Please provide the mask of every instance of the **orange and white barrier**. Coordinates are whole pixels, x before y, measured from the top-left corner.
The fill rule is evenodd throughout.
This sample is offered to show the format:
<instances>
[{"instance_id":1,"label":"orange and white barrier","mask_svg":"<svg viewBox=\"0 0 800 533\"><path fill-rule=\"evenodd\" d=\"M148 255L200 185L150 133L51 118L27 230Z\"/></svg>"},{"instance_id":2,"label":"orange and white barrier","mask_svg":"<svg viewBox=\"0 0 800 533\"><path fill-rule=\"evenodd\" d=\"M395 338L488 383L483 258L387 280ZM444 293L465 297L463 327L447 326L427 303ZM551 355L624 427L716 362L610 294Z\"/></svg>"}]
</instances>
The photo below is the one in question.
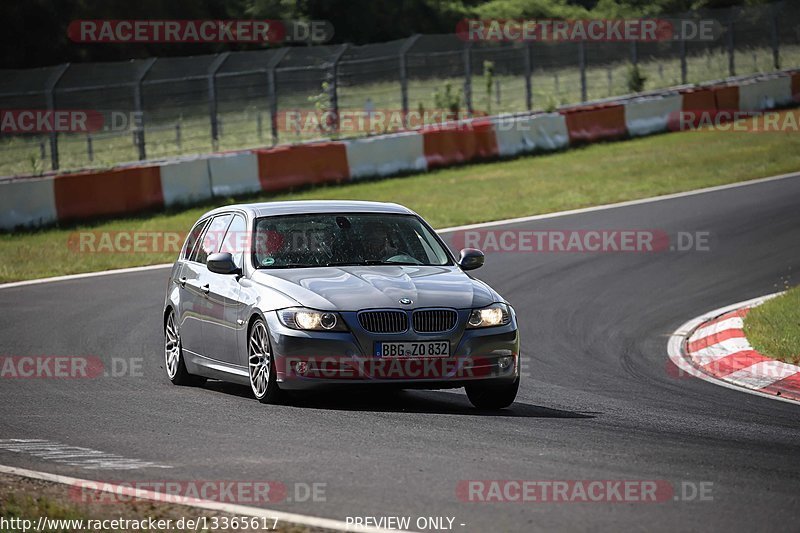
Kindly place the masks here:
<instances>
[{"instance_id":1,"label":"orange and white barrier","mask_svg":"<svg viewBox=\"0 0 800 533\"><path fill-rule=\"evenodd\" d=\"M428 168L441 167L494 157L499 155L497 141L492 123L489 119L476 119L456 123L427 127L422 129L424 152Z\"/></svg>"},{"instance_id":2,"label":"orange and white barrier","mask_svg":"<svg viewBox=\"0 0 800 533\"><path fill-rule=\"evenodd\" d=\"M4 229L12 229L17 227L46 225L58 221L52 177L16 180L0 184L0 227Z\"/></svg>"},{"instance_id":3,"label":"orange and white barrier","mask_svg":"<svg viewBox=\"0 0 800 533\"><path fill-rule=\"evenodd\" d=\"M160 168L156 166L131 166L103 171L61 175L55 177L53 181L55 204L59 221L81 220L102 217L115 216L162 208L164 205L161 184Z\"/></svg>"},{"instance_id":4,"label":"orange and white barrier","mask_svg":"<svg viewBox=\"0 0 800 533\"><path fill-rule=\"evenodd\" d=\"M345 181L349 179L349 170L345 145L340 142L324 142L319 143L284 146L263 150L257 150L258 179L260 180L260 190L271 192L283 191L303 186Z\"/></svg>"},{"instance_id":5,"label":"orange and white barrier","mask_svg":"<svg viewBox=\"0 0 800 533\"><path fill-rule=\"evenodd\" d=\"M739 109L743 111L759 111L787 105L793 102L792 85L792 77L780 75L745 81L739 85Z\"/></svg>"},{"instance_id":6,"label":"orange and white barrier","mask_svg":"<svg viewBox=\"0 0 800 533\"><path fill-rule=\"evenodd\" d=\"M663 94L566 108L558 112L523 115L507 115L469 120L407 132L343 141L320 142L200 156L196 158L65 174L53 177L0 181L0 229L45 225L53 222L123 215L175 205L187 205L215 197L231 197L262 192L277 192L310 185L336 183L376 176L387 176L488 159L563 148L573 145L647 135L679 128L685 121L711 117L734 117L733 111L759 111L800 101L800 72L783 72L721 84L669 91Z\"/></svg>"},{"instance_id":7,"label":"orange and white barrier","mask_svg":"<svg viewBox=\"0 0 800 533\"><path fill-rule=\"evenodd\" d=\"M521 116L502 115L494 118L493 123L499 156L505 157L541 151L550 151L564 148L568 146L569 140L565 117L559 113L544 113L540 114Z\"/></svg>"},{"instance_id":8,"label":"orange and white barrier","mask_svg":"<svg viewBox=\"0 0 800 533\"><path fill-rule=\"evenodd\" d=\"M212 196L228 197L259 192L261 188L258 171L258 157L254 152L246 151L215 155L207 159L211 183Z\"/></svg>"},{"instance_id":9,"label":"orange and white barrier","mask_svg":"<svg viewBox=\"0 0 800 533\"><path fill-rule=\"evenodd\" d=\"M404 132L404 133L348 140L346 144L346 153L350 176L354 180L368 177L387 176L408 172L423 172L427 170L427 165L423 143L423 136L416 132Z\"/></svg>"},{"instance_id":10,"label":"orange and white barrier","mask_svg":"<svg viewBox=\"0 0 800 533\"><path fill-rule=\"evenodd\" d=\"M623 105L618 103L604 103L604 104L573 107L560 112L564 114L569 135L570 144L580 144L610 140L617 140L623 138L627 135L627 129L625 121L625 109Z\"/></svg>"},{"instance_id":11,"label":"orange and white barrier","mask_svg":"<svg viewBox=\"0 0 800 533\"><path fill-rule=\"evenodd\" d=\"M637 98L625 102L625 119L627 130L631 136L644 136L667 131L670 118L675 117L682 111L682 98L680 94L667 94L669 95Z\"/></svg>"},{"instance_id":12,"label":"orange and white barrier","mask_svg":"<svg viewBox=\"0 0 800 533\"><path fill-rule=\"evenodd\" d=\"M165 206L188 205L212 198L212 184L208 158L193 159L167 163L160 166L161 183Z\"/></svg>"}]
</instances>

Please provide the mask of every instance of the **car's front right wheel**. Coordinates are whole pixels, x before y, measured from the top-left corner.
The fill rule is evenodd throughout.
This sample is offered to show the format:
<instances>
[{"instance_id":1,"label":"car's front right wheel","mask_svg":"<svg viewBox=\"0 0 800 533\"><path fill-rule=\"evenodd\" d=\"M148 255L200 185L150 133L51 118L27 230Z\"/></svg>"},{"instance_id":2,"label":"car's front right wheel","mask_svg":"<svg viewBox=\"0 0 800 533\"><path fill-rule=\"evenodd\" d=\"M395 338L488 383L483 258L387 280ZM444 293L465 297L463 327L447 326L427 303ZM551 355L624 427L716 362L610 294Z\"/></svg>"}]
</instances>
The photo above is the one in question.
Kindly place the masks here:
<instances>
[{"instance_id":1,"label":"car's front right wheel","mask_svg":"<svg viewBox=\"0 0 800 533\"><path fill-rule=\"evenodd\" d=\"M248 363L251 388L256 399L263 403L271 404L280 402L285 394L279 388L276 380L275 363L272 355L270 341L265 322L260 317L252 323L248 337Z\"/></svg>"},{"instance_id":2,"label":"car's front right wheel","mask_svg":"<svg viewBox=\"0 0 800 533\"><path fill-rule=\"evenodd\" d=\"M488 384L476 383L468 385L465 388L468 398L474 407L481 409L501 409L509 406L514 403L519 387L520 379L518 375L513 382L498 384Z\"/></svg>"}]
</instances>

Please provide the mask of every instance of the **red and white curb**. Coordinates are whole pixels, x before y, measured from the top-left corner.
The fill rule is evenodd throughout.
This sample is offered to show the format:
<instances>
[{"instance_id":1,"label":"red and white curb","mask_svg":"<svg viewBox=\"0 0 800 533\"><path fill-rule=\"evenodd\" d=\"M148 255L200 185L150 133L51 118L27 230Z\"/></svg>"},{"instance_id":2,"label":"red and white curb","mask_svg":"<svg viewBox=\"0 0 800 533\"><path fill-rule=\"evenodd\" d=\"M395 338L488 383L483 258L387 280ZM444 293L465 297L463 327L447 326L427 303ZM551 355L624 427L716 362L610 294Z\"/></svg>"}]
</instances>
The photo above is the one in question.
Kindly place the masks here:
<instances>
[{"instance_id":1,"label":"red and white curb","mask_svg":"<svg viewBox=\"0 0 800 533\"><path fill-rule=\"evenodd\" d=\"M800 366L789 364L765 357L752 348L743 331L743 321L750 309L782 293L777 293L742 302L711 311L684 324L670 338L668 349L670 360L684 373L723 386L758 395L793 403L800 403Z\"/></svg>"}]
</instances>

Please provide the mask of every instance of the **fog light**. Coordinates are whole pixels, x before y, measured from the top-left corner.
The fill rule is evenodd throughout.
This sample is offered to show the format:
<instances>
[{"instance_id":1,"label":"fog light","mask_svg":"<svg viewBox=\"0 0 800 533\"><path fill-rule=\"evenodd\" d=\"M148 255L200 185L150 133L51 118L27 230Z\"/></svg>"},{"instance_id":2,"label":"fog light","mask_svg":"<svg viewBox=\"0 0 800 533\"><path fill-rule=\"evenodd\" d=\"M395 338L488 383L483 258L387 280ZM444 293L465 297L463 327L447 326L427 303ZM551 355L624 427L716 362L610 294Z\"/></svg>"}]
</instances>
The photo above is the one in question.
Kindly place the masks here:
<instances>
[{"instance_id":1,"label":"fog light","mask_svg":"<svg viewBox=\"0 0 800 533\"><path fill-rule=\"evenodd\" d=\"M298 374L302 375L306 373L308 369L308 366L306 362L297 362L295 365L295 369Z\"/></svg>"},{"instance_id":2,"label":"fog light","mask_svg":"<svg viewBox=\"0 0 800 533\"><path fill-rule=\"evenodd\" d=\"M498 358L498 365L500 369L505 370L509 368L512 365L513 361L513 357L511 356L506 356Z\"/></svg>"}]
</instances>

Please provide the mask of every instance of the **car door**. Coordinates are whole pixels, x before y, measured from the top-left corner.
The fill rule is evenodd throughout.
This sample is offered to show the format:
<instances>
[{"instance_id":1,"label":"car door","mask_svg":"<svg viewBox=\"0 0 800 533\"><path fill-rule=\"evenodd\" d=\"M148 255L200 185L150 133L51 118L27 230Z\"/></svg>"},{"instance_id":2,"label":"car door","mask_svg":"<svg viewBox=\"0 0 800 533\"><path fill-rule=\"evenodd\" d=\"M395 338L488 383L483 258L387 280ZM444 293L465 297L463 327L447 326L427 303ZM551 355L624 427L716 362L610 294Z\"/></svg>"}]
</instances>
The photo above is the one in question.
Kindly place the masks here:
<instances>
[{"instance_id":1,"label":"car door","mask_svg":"<svg viewBox=\"0 0 800 533\"><path fill-rule=\"evenodd\" d=\"M228 363L239 365L245 364L238 356L237 341L237 333L244 325L237 322L242 319L243 306L240 300L241 286L237 275L226 275L213 273L208 271L209 291L207 297L210 318L204 324L203 337L207 356ZM242 268L244 255L248 240L246 220L242 214L235 213L217 251L232 253L236 265Z\"/></svg>"},{"instance_id":2,"label":"car door","mask_svg":"<svg viewBox=\"0 0 800 533\"><path fill-rule=\"evenodd\" d=\"M206 266L208 256L217 252L222 238L232 218L232 214L222 214L213 217L207 225L201 238L187 261L181 274L186 296L187 310L182 328L182 337L188 333L191 337L188 344L183 342L184 349L203 356L211 357L207 344L205 331L207 323L218 319L216 312L209 300L211 275Z\"/></svg>"},{"instance_id":3,"label":"car door","mask_svg":"<svg viewBox=\"0 0 800 533\"><path fill-rule=\"evenodd\" d=\"M199 268L196 263L197 251L210 219L204 219L197 223L190 232L181 254L181 269L177 274L179 287L178 318L180 330L182 348L186 351L198 353L202 346L202 333L200 313L203 302L199 289Z\"/></svg>"}]
</instances>

